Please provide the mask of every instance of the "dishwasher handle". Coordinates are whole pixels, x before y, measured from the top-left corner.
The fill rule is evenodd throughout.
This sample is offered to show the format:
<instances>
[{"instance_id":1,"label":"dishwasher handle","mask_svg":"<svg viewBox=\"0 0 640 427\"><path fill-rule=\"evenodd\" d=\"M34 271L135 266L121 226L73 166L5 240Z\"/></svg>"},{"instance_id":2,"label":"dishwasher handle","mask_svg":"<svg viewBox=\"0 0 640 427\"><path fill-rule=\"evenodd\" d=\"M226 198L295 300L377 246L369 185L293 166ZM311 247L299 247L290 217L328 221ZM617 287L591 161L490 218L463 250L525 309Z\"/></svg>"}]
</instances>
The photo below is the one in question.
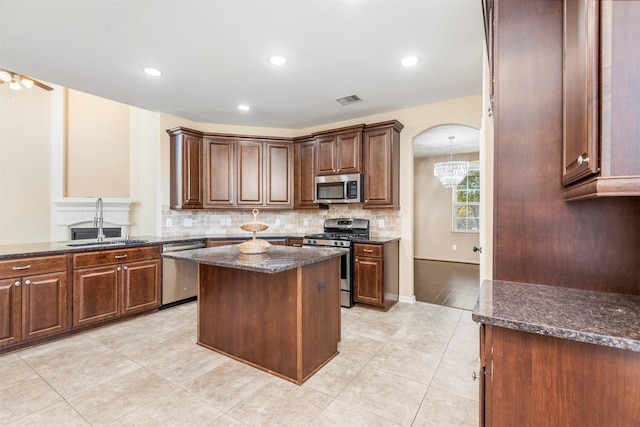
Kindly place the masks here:
<instances>
[{"instance_id":1,"label":"dishwasher handle","mask_svg":"<svg viewBox=\"0 0 640 427\"><path fill-rule=\"evenodd\" d=\"M196 242L194 243L187 243L167 244L163 245L163 253L180 251L204 248L206 247L206 242Z\"/></svg>"}]
</instances>

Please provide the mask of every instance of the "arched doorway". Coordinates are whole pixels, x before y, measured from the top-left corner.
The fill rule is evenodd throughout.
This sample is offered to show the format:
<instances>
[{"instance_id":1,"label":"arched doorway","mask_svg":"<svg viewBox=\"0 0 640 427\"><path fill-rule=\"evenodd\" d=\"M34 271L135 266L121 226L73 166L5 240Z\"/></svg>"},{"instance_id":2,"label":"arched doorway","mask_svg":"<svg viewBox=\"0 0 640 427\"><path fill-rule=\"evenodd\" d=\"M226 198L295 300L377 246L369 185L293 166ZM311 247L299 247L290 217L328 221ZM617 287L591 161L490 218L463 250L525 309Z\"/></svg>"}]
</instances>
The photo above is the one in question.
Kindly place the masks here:
<instances>
[{"instance_id":1,"label":"arched doorway","mask_svg":"<svg viewBox=\"0 0 640 427\"><path fill-rule=\"evenodd\" d=\"M414 164L414 291L417 301L432 303L471 310L477 300L480 272L480 254L473 249L480 247L480 138L480 131L475 128L458 124L446 124L430 128L415 137L413 142ZM447 188L434 174L435 163L445 162L452 159L469 162L470 170L459 184L452 188Z\"/></svg>"}]
</instances>

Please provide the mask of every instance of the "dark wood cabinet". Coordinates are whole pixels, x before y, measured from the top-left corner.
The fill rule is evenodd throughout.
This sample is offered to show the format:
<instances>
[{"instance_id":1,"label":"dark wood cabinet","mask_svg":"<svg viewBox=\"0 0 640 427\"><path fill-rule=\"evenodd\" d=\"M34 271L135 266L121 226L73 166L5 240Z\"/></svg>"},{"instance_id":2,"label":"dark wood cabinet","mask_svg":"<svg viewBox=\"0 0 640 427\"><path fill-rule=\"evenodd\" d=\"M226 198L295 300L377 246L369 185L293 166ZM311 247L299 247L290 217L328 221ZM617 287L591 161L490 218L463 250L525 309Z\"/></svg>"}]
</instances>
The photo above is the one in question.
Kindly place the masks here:
<instances>
[{"instance_id":1,"label":"dark wood cabinet","mask_svg":"<svg viewBox=\"0 0 640 427\"><path fill-rule=\"evenodd\" d=\"M182 128L174 128L167 131L170 136L170 205L171 209L199 209L203 207L203 145L202 136L195 131Z\"/></svg>"},{"instance_id":2,"label":"dark wood cabinet","mask_svg":"<svg viewBox=\"0 0 640 427\"><path fill-rule=\"evenodd\" d=\"M566 187L564 194L565 200L577 200L608 196L640 196L640 127L637 120L640 115L640 87L637 83L640 61L635 40L640 39L640 2L603 2L596 0L565 0L564 5L563 133L563 171L562 182Z\"/></svg>"},{"instance_id":3,"label":"dark wood cabinet","mask_svg":"<svg viewBox=\"0 0 640 427\"><path fill-rule=\"evenodd\" d=\"M205 158L204 167L204 195L203 208L227 208L235 205L235 184L236 180L235 175L235 140L219 138L204 138L204 154Z\"/></svg>"},{"instance_id":4,"label":"dark wood cabinet","mask_svg":"<svg viewBox=\"0 0 640 427\"><path fill-rule=\"evenodd\" d=\"M481 325L481 358L480 425L489 426L594 426L611 425L624 426L637 425L640 418L637 385L640 381L640 373L638 353L633 351L580 342L488 325Z\"/></svg>"},{"instance_id":5,"label":"dark wood cabinet","mask_svg":"<svg viewBox=\"0 0 640 427\"><path fill-rule=\"evenodd\" d=\"M303 245L303 238L294 238L291 237L287 238L287 246L300 247L304 246Z\"/></svg>"},{"instance_id":6,"label":"dark wood cabinet","mask_svg":"<svg viewBox=\"0 0 640 427\"><path fill-rule=\"evenodd\" d=\"M354 301L365 306L386 311L394 305L399 300L399 244L397 240L383 244L354 243L354 267L353 271L354 291Z\"/></svg>"},{"instance_id":7,"label":"dark wood cabinet","mask_svg":"<svg viewBox=\"0 0 640 427\"><path fill-rule=\"evenodd\" d=\"M265 164L264 162L265 172L264 180L265 182L265 206L290 208L293 207L294 183L293 173L294 159L293 146L291 142L271 142L269 141L264 143Z\"/></svg>"},{"instance_id":8,"label":"dark wood cabinet","mask_svg":"<svg viewBox=\"0 0 640 427\"><path fill-rule=\"evenodd\" d=\"M160 281L161 275L160 246L82 253L73 256L74 273L73 278L73 326L77 327L105 321L132 313L157 309L160 304Z\"/></svg>"},{"instance_id":9,"label":"dark wood cabinet","mask_svg":"<svg viewBox=\"0 0 640 427\"><path fill-rule=\"evenodd\" d=\"M313 137L310 136L294 139L294 209L316 209L320 206L314 202L315 196L316 156L316 143Z\"/></svg>"},{"instance_id":10,"label":"dark wood cabinet","mask_svg":"<svg viewBox=\"0 0 640 427\"><path fill-rule=\"evenodd\" d=\"M0 262L0 347L7 347L26 341L54 335L66 331L68 327L68 301L67 284L68 280L67 259L66 255L44 257L26 258Z\"/></svg>"},{"instance_id":11,"label":"dark wood cabinet","mask_svg":"<svg viewBox=\"0 0 640 427\"><path fill-rule=\"evenodd\" d=\"M316 133L313 134L316 142L316 175L354 174L353 173L362 173L362 131L365 125L358 125Z\"/></svg>"},{"instance_id":12,"label":"dark wood cabinet","mask_svg":"<svg viewBox=\"0 0 640 427\"><path fill-rule=\"evenodd\" d=\"M363 134L364 169L364 208L388 208L399 209L400 205L399 199L400 159L400 132L404 126L399 122L395 120L365 126Z\"/></svg>"},{"instance_id":13,"label":"dark wood cabinet","mask_svg":"<svg viewBox=\"0 0 640 427\"><path fill-rule=\"evenodd\" d=\"M238 194L237 205L240 206L246 205L253 206L260 206L264 204L263 189L263 143L254 141L237 141Z\"/></svg>"}]
</instances>

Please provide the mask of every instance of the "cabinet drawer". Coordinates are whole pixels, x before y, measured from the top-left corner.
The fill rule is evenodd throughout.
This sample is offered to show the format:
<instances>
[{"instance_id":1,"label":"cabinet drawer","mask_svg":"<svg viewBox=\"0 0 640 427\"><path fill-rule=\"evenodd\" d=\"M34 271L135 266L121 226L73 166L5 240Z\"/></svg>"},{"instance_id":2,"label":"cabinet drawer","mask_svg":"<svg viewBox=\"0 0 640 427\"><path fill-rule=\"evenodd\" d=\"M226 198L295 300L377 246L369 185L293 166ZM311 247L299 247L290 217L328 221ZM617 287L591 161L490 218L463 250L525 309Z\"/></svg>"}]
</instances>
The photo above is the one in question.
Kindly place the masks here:
<instances>
[{"instance_id":1,"label":"cabinet drawer","mask_svg":"<svg viewBox=\"0 0 640 427\"><path fill-rule=\"evenodd\" d=\"M77 254L73 256L73 268L76 269L88 267L145 260L150 259L159 258L161 253L161 246L152 246L150 247L139 247L135 248L119 249L100 251Z\"/></svg>"},{"instance_id":2,"label":"cabinet drawer","mask_svg":"<svg viewBox=\"0 0 640 427\"><path fill-rule=\"evenodd\" d=\"M355 256L376 257L382 257L383 249L382 245L364 244L355 244Z\"/></svg>"},{"instance_id":3,"label":"cabinet drawer","mask_svg":"<svg viewBox=\"0 0 640 427\"><path fill-rule=\"evenodd\" d=\"M58 255L56 256L52 256L32 258L23 258L4 261L0 261L0 278L20 277L20 276L46 273L62 271L66 271L66 255Z\"/></svg>"}]
</instances>

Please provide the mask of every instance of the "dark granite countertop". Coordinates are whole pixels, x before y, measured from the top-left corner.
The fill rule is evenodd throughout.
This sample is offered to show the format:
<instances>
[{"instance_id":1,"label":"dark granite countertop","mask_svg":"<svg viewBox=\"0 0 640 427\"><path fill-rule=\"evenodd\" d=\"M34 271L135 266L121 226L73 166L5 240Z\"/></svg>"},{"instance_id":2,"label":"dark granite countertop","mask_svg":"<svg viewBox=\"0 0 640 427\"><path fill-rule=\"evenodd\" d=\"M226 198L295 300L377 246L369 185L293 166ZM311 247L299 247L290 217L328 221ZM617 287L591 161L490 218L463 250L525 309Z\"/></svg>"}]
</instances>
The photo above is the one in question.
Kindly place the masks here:
<instances>
[{"instance_id":1,"label":"dark granite countertop","mask_svg":"<svg viewBox=\"0 0 640 427\"><path fill-rule=\"evenodd\" d=\"M224 246L175 252L164 254L164 257L200 263L209 265L254 271L264 273L276 273L323 261L340 256L348 251L347 249L329 248L302 248L271 245L265 254L242 254L234 244Z\"/></svg>"},{"instance_id":2,"label":"dark granite countertop","mask_svg":"<svg viewBox=\"0 0 640 427\"><path fill-rule=\"evenodd\" d=\"M550 286L501 281L484 281L480 289L479 299L472 315L473 320L480 323L572 340L640 352L640 295L617 294Z\"/></svg>"},{"instance_id":3,"label":"dark granite countertop","mask_svg":"<svg viewBox=\"0 0 640 427\"><path fill-rule=\"evenodd\" d=\"M196 241L203 241L208 239L215 240L225 240L230 239L249 240L252 233L242 232L230 234L202 235L174 236L138 236L128 237L132 240L144 240L147 242L136 243L118 244L108 243L113 241L124 240L124 238L108 238L104 240L105 245L67 246L70 244L87 243L96 242L96 239L91 239L72 241L25 243L19 244L6 244L0 245L0 260L5 259L11 259L35 256L42 256L112 249L119 249L127 247L135 247L169 243L184 243ZM302 235L294 235L288 234L284 235L274 234L269 235L265 234L259 237L263 239L271 239L302 238Z\"/></svg>"},{"instance_id":4,"label":"dark granite countertop","mask_svg":"<svg viewBox=\"0 0 640 427\"><path fill-rule=\"evenodd\" d=\"M367 239L359 238L357 238L353 240L357 243L376 244L383 244L395 241L399 241L401 237L389 236L382 236L374 234Z\"/></svg>"}]
</instances>

